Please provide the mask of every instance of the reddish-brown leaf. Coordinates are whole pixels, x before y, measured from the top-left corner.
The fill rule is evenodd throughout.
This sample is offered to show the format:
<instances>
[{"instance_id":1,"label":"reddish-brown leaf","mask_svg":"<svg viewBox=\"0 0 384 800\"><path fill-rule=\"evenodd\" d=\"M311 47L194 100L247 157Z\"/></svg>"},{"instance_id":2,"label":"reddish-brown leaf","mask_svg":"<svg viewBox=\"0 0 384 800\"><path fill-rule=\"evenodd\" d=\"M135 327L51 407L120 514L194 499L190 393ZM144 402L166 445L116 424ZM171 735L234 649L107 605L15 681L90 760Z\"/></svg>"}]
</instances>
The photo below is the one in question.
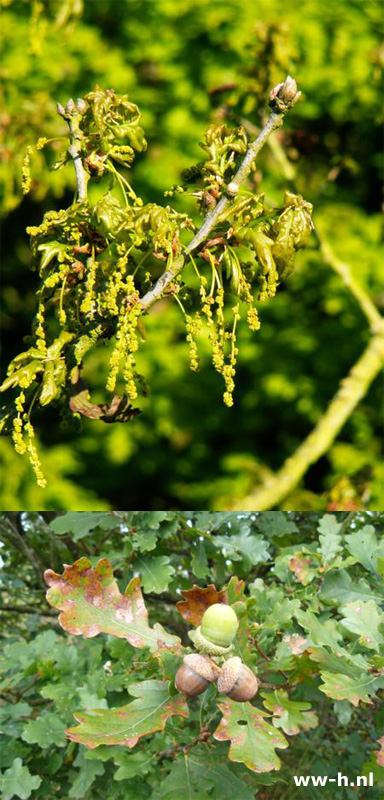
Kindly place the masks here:
<instances>
[{"instance_id":1,"label":"reddish-brown leaf","mask_svg":"<svg viewBox=\"0 0 384 800\"><path fill-rule=\"evenodd\" d=\"M188 623L198 626L207 608L216 603L227 603L226 590L218 591L213 584L204 588L194 585L192 589L188 590L183 590L182 593L185 599L177 603L177 607L180 613Z\"/></svg>"}]
</instances>

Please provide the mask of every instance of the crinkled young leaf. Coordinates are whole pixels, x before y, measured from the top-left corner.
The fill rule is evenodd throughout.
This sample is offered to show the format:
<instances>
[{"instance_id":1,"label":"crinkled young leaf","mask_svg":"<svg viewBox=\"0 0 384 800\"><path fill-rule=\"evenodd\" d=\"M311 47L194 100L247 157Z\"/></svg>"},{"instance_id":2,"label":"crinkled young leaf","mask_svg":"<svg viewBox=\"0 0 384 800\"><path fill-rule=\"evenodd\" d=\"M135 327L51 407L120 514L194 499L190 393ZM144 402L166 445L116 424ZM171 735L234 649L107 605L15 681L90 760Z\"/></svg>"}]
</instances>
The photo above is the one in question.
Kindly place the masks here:
<instances>
[{"instance_id":1,"label":"crinkled young leaf","mask_svg":"<svg viewBox=\"0 0 384 800\"><path fill-rule=\"evenodd\" d=\"M107 559L101 559L93 570L90 561L86 558L81 558L71 566L66 565L62 577L51 570L45 571L45 580L51 588L47 591L47 600L54 607L61 610L59 620L62 627L70 633L90 638L104 632L125 639L134 647L149 647L153 653L162 647L179 649L180 641L178 637L167 633L158 622L151 628L148 623L148 615L140 588L140 581L138 577L132 579L123 595L119 591L110 563Z\"/></svg>"},{"instance_id":2,"label":"crinkled young leaf","mask_svg":"<svg viewBox=\"0 0 384 800\"><path fill-rule=\"evenodd\" d=\"M384 643L384 637L379 629L384 623L384 614L380 612L375 602L371 600L365 602L361 601L349 603L340 609L343 616L342 623L343 627L350 631L359 635L359 643L366 648L379 651L379 646Z\"/></svg>"},{"instance_id":3,"label":"crinkled young leaf","mask_svg":"<svg viewBox=\"0 0 384 800\"><path fill-rule=\"evenodd\" d=\"M171 716L177 715L188 718L188 707L184 696L179 695L170 697L168 689L168 681L149 680L130 685L129 693L138 699L123 707L111 709L96 709L91 712L84 713L80 712L74 715L80 726L66 730L67 737L92 749L101 744L110 745L122 745L132 748L141 737L159 730L163 730L167 719Z\"/></svg>"},{"instance_id":4,"label":"crinkled young leaf","mask_svg":"<svg viewBox=\"0 0 384 800\"><path fill-rule=\"evenodd\" d=\"M261 692L264 704L267 709L273 712L272 724L276 727L281 728L287 735L294 735L298 734L300 730L307 730L317 727L318 723L318 719L315 713L309 709L311 709L310 703L293 701L288 697L288 693L283 690L275 690L275 693Z\"/></svg>"},{"instance_id":5,"label":"crinkled young leaf","mask_svg":"<svg viewBox=\"0 0 384 800\"><path fill-rule=\"evenodd\" d=\"M23 766L21 758L16 758L13 762L12 766L3 773L0 778L0 787L2 790L2 800L11 800L15 795L23 800L27 800L30 796L41 784L41 777L31 774L27 766Z\"/></svg>"},{"instance_id":6,"label":"crinkled young leaf","mask_svg":"<svg viewBox=\"0 0 384 800\"><path fill-rule=\"evenodd\" d=\"M264 719L270 715L260 709L256 708L249 703L240 703L228 699L224 702L217 704L224 716L214 734L214 738L220 741L231 741L228 757L233 761L243 762L248 768L256 772L266 772L279 769L281 764L274 748L284 749L289 746L284 736Z\"/></svg>"}]
</instances>

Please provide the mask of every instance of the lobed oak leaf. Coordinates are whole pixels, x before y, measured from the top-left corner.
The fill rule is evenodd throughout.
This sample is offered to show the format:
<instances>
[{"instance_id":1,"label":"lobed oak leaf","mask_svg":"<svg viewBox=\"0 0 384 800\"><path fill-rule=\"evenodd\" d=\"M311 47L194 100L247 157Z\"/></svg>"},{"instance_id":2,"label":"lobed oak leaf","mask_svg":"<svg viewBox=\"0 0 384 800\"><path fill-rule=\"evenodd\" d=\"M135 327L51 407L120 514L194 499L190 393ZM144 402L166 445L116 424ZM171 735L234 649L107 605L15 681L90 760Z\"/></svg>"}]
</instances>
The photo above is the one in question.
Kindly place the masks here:
<instances>
[{"instance_id":1,"label":"lobed oak leaf","mask_svg":"<svg viewBox=\"0 0 384 800\"><path fill-rule=\"evenodd\" d=\"M140 588L140 578L134 577L129 583L123 595L119 591L110 563L107 559L101 559L93 570L88 558L81 558L72 565L65 565L63 576L47 569L44 577L50 588L47 593L47 600L55 608L60 609L59 621L64 630L72 634L91 638L101 633L111 634L119 638L124 638L133 646L138 648L147 647L154 653L161 648L180 650L180 641L178 637L167 633L158 622L151 628L148 622L148 614Z\"/></svg>"},{"instance_id":2,"label":"lobed oak leaf","mask_svg":"<svg viewBox=\"0 0 384 800\"><path fill-rule=\"evenodd\" d=\"M267 713L260 709L253 706L249 702L241 703L233 701L228 698L225 702L217 704L224 716L213 735L216 740L221 741L230 740L231 743L228 756L230 760L244 763L249 769L255 772L267 772L280 769L281 763L274 748L284 749L288 747L288 743L282 733L266 721Z\"/></svg>"},{"instance_id":3,"label":"lobed oak leaf","mask_svg":"<svg viewBox=\"0 0 384 800\"><path fill-rule=\"evenodd\" d=\"M181 592L185 599L177 603L177 607L180 613L188 623L198 626L207 608L211 605L217 603L227 603L226 592L225 590L218 591L214 585L211 584L206 587L200 587L195 584L191 590L183 590Z\"/></svg>"},{"instance_id":4,"label":"lobed oak leaf","mask_svg":"<svg viewBox=\"0 0 384 800\"><path fill-rule=\"evenodd\" d=\"M79 726L67 730L66 735L73 741L83 744L87 747L93 749L101 745L121 745L132 749L141 737L163 729L168 718L175 715L188 717L189 712L185 697L181 695L170 697L168 689L168 682L159 680L148 680L130 685L129 691L136 699L127 705L112 709L95 709L87 713L80 712L74 715Z\"/></svg>"}]
</instances>

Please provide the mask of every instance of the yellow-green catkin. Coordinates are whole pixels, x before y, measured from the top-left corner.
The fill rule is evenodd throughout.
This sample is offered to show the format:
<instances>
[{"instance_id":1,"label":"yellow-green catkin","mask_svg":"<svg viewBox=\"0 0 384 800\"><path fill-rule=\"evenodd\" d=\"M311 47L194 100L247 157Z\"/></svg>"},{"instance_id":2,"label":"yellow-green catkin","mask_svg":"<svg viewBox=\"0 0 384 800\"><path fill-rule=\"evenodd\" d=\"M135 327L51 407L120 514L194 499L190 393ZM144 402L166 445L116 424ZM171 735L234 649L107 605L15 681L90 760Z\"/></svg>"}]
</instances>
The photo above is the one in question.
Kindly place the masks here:
<instances>
[{"instance_id":1,"label":"yellow-green catkin","mask_svg":"<svg viewBox=\"0 0 384 800\"><path fill-rule=\"evenodd\" d=\"M225 364L222 372L225 383L225 391L223 397L224 403L229 407L233 406L233 393L235 386L234 379L236 371L236 365L238 352L238 348L236 346L236 329L237 323L240 319L239 308L238 304L232 308L233 314L233 327L232 332L227 335L231 340L231 351L229 356L228 363Z\"/></svg>"},{"instance_id":2,"label":"yellow-green catkin","mask_svg":"<svg viewBox=\"0 0 384 800\"><path fill-rule=\"evenodd\" d=\"M133 401L138 395L135 381L136 375L135 368L136 364L134 354L137 350L139 345L137 334L137 328L141 310L139 299L132 276L128 276L126 283L127 295L126 300L121 309L118 322L116 336L116 344L110 359L110 372L107 381L106 388L110 391L114 391L121 361L124 357L123 377L125 385L125 391L128 397Z\"/></svg>"},{"instance_id":3,"label":"yellow-green catkin","mask_svg":"<svg viewBox=\"0 0 384 800\"><path fill-rule=\"evenodd\" d=\"M208 330L208 335L212 348L212 362L216 370L221 374L224 364L223 344L218 339L216 327L212 311L212 307L215 303L214 299L211 295L207 295L206 288L207 283L206 279L203 275L201 278L200 292L202 307L202 313L205 317Z\"/></svg>"},{"instance_id":4,"label":"yellow-green catkin","mask_svg":"<svg viewBox=\"0 0 384 800\"><path fill-rule=\"evenodd\" d=\"M86 263L87 275L85 285L85 295L80 306L80 311L92 317L94 313L96 304L96 297L95 290L96 276L98 264L93 258L89 258Z\"/></svg>"},{"instance_id":5,"label":"yellow-green catkin","mask_svg":"<svg viewBox=\"0 0 384 800\"><path fill-rule=\"evenodd\" d=\"M247 323L251 331L257 331L260 327L260 322L257 311L253 304L253 297L251 289L251 285L247 282L243 276L240 280L241 294L247 305Z\"/></svg>"},{"instance_id":6,"label":"yellow-green catkin","mask_svg":"<svg viewBox=\"0 0 384 800\"><path fill-rule=\"evenodd\" d=\"M35 331L36 339L36 347L43 358L46 357L47 348L45 332L44 324L45 320L45 309L44 302L40 299L36 318L36 323L37 323Z\"/></svg>"},{"instance_id":7,"label":"yellow-green catkin","mask_svg":"<svg viewBox=\"0 0 384 800\"><path fill-rule=\"evenodd\" d=\"M31 173L30 168L31 156L33 152L33 147L28 145L22 164L22 188L23 194L28 194L30 190L31 186Z\"/></svg>"},{"instance_id":8,"label":"yellow-green catkin","mask_svg":"<svg viewBox=\"0 0 384 800\"><path fill-rule=\"evenodd\" d=\"M200 315L198 313L193 316L186 314L185 319L187 334L186 339L189 345L189 355L190 367L192 371L198 371L199 367L199 359L197 345L195 338L201 330L202 324Z\"/></svg>"},{"instance_id":9,"label":"yellow-green catkin","mask_svg":"<svg viewBox=\"0 0 384 800\"><path fill-rule=\"evenodd\" d=\"M32 424L28 421L25 425L25 431L28 437L27 449L29 454L30 462L36 477L37 483L40 488L46 488L46 480L44 475L42 471L40 460L38 456L34 440L35 433Z\"/></svg>"},{"instance_id":10,"label":"yellow-green catkin","mask_svg":"<svg viewBox=\"0 0 384 800\"><path fill-rule=\"evenodd\" d=\"M24 392L21 392L17 398L15 402L15 406L18 413L13 422L13 427L12 438L15 446L15 450L18 454L23 455L26 451L26 445L23 438L23 426L24 406L26 398Z\"/></svg>"}]
</instances>

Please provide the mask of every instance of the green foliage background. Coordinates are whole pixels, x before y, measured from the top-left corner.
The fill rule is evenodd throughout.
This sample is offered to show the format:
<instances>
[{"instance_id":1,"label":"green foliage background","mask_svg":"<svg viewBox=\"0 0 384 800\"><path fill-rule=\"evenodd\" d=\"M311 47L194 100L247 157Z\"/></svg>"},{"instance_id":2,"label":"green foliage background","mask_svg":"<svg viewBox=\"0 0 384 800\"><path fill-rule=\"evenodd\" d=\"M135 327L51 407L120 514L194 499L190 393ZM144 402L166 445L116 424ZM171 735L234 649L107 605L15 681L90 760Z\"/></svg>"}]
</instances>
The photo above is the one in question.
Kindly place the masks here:
<instances>
[{"instance_id":1,"label":"green foliage background","mask_svg":"<svg viewBox=\"0 0 384 800\"><path fill-rule=\"evenodd\" d=\"M45 210L70 205L75 185L72 167L50 173L55 153L38 152L32 164L33 190L28 199L21 196L21 164L26 146L41 136L53 136L65 132L54 105L89 91L95 83L127 93L140 106L150 148L134 169L133 183L145 199L163 202L163 191L179 180L181 170L201 158L198 142L223 101L257 125L268 90L290 72L296 78L304 97L285 121L282 143L296 174L297 189L315 206L314 219L339 257L349 262L354 275L379 305L382 301L379 268L378 166L380 155L380 3L346 0L287 2L283 0L215 0L76 0L33 2L3 0L2 27L3 47L4 137L1 166L4 222L3 281L4 367L20 349L22 337L28 334L35 309L36 276L28 271L29 253L25 225L39 223ZM163 302L148 316L148 339L137 361L151 389L138 418L124 426L85 421L80 430L62 428L52 410L35 419L49 488L38 490L27 461L14 454L10 441L3 440L3 509L101 509L138 506L145 508L224 508L239 500L271 470L275 470L310 431L369 338L365 319L338 277L322 262L314 246L298 255L296 272L260 310L262 327L255 335L242 326L239 339L240 356L234 409L222 405L220 381L206 358L199 374L190 374L183 321L177 305ZM342 509L349 498L358 502L367 481L371 489L367 508L380 509L380 384L376 381L326 456L310 469L302 485L282 507L325 510L332 487L342 485L334 497ZM287 182L271 149L264 150L257 169L268 198L279 206ZM89 359L87 372L102 399L109 355L103 350ZM216 95L212 90L231 83L238 87Z\"/></svg>"},{"instance_id":2,"label":"green foliage background","mask_svg":"<svg viewBox=\"0 0 384 800\"><path fill-rule=\"evenodd\" d=\"M378 800L384 783L384 770L378 766L375 755L382 730L384 632L378 623L382 614L384 547L384 514L360 512L331 515L281 511L239 515L228 512L195 512L139 511L129 512L9 513L0 515L2 642L0 665L0 785L4 799L49 800L53 797L92 800L178 800L182 796L204 800L300 800L318 793L327 800L335 796L334 785L316 790L294 788L293 775L336 776L339 771L350 779L373 772L374 788L365 791L366 800ZM252 704L262 709L263 696L277 686L288 687L290 716L280 720L284 731L295 722L301 730L286 736L290 747L278 753L283 763L280 771L258 774L228 759L228 743L208 739L207 744L195 741L204 723L212 733L219 721L213 700L214 690L190 702L190 719L171 718L165 730L140 740L134 748L100 746L93 751L66 739L63 730L74 724L74 711L119 707L129 702L128 687L134 682L159 677L160 663L145 650L134 649L127 641L102 634L92 639L69 635L58 624L57 613L46 603L43 570L49 567L61 574L64 562L69 564L86 555L94 566L102 556L110 561L122 593L133 575L140 573L151 626L158 622L188 645L187 626L175 607L182 590L213 583L220 589L234 574L245 581L250 628L259 650L252 645L252 665L264 685ZM338 787L337 800L354 800L356 789ZM359 696L357 707L346 699L338 699L334 685L348 696ZM355 605L367 612L363 622L355 612ZM180 660L166 653L167 667ZM311 709L308 716L301 711L303 701Z\"/></svg>"}]
</instances>

